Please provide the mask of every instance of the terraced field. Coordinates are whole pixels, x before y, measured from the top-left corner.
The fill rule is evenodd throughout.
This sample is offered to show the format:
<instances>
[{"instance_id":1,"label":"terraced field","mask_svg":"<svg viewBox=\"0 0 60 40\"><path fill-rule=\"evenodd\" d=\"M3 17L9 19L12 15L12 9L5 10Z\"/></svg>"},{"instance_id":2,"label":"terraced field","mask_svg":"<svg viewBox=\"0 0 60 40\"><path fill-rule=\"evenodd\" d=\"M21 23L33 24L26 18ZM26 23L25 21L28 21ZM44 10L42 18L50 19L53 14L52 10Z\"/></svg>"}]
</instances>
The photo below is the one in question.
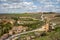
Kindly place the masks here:
<instances>
[{"instance_id":1,"label":"terraced field","mask_svg":"<svg viewBox=\"0 0 60 40\"><path fill-rule=\"evenodd\" d=\"M0 21L1 21L1 18L3 20L7 19L7 22L8 20L13 19L15 21L13 25L8 22L8 23L6 23L6 25L3 23L6 22L6 21L2 21L2 23L0 23L0 26L2 29L0 29L1 33L0 33L0 38L4 33L8 33L9 31L7 31L7 30L11 30L11 28L13 28L14 26L21 26L21 25L25 27L26 26L28 27L28 30L27 31L30 31L39 28L43 25L45 24L45 21L41 21L41 15L42 15L41 13L24 13L24 14L0 14ZM44 32L44 33L42 33L43 36L41 37L41 36L39 36L38 34L36 37L34 33L30 33L29 35L27 34L25 35L25 36L23 35L24 37L22 37L22 40L26 35L30 37L30 35L33 35L34 37L33 40L45 40L46 39L46 40L54 40L52 38L49 37L52 36L54 34L55 35L55 33L58 33L56 35L59 34L60 32L56 32L60 30L56 28L57 29L51 32L46 33ZM51 19L50 22L55 23L57 24L56 27L60 27L60 16L59 16L60 14L54 13L53 14L51 13L50 15L48 12L47 14L43 14L44 17L47 17L47 22L50 19ZM57 38L60 40L58 35ZM53 36L54 38L56 37ZM52 34L50 35L50 33ZM46 36L45 34L47 34ZM38 38L37 36L39 36ZM11 26L9 27L9 26ZM6 29L7 28L7 30ZM3 29L5 29L3 30ZM2 31L4 31L2 32ZM19 40L17 39L17 40ZM57 31L56 31L57 30ZM2 34L3 33L3 34ZM39 33L38 33L39 34ZM44 35L43 34L44 34ZM44 35L45 35L45 36ZM32 40L32 39L31 40Z\"/></svg>"}]
</instances>

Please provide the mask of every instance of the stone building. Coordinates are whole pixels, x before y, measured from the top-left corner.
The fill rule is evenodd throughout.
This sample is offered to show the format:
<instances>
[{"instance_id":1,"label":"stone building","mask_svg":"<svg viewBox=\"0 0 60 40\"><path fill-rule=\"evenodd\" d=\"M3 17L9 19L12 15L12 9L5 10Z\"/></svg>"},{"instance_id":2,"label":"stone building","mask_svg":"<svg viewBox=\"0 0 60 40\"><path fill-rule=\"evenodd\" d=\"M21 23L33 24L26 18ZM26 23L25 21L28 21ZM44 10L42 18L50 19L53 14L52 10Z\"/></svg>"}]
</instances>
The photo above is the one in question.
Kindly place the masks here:
<instances>
[{"instance_id":1,"label":"stone building","mask_svg":"<svg viewBox=\"0 0 60 40\"><path fill-rule=\"evenodd\" d=\"M28 27L20 26L16 26L12 28L13 29L9 31L10 36L11 35L19 33L24 32L28 29Z\"/></svg>"}]
</instances>

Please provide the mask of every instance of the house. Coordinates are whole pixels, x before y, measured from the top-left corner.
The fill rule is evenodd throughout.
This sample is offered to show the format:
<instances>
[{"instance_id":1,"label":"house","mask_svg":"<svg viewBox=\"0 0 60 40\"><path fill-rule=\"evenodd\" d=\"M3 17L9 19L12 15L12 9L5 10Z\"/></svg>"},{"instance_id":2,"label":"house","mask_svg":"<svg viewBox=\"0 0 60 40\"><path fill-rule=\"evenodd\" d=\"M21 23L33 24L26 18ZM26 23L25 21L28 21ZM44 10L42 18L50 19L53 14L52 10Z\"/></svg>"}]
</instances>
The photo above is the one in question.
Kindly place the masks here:
<instances>
[{"instance_id":1,"label":"house","mask_svg":"<svg viewBox=\"0 0 60 40\"><path fill-rule=\"evenodd\" d=\"M23 28L23 26L17 26L12 29L12 30L14 33L18 33L22 32Z\"/></svg>"},{"instance_id":2,"label":"house","mask_svg":"<svg viewBox=\"0 0 60 40\"><path fill-rule=\"evenodd\" d=\"M27 27L20 26L16 26L12 28L13 29L9 31L10 36L11 35L19 33L24 32L29 28Z\"/></svg>"}]
</instances>

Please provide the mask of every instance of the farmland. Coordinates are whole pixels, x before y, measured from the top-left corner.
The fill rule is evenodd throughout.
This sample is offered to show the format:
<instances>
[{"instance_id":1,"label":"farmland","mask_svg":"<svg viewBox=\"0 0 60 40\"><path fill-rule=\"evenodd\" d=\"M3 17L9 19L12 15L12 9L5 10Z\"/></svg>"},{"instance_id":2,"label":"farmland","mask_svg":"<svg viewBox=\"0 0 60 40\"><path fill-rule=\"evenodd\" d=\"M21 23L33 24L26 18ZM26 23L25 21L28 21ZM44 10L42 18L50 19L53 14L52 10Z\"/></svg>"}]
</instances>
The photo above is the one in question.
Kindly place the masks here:
<instances>
[{"instance_id":1,"label":"farmland","mask_svg":"<svg viewBox=\"0 0 60 40\"><path fill-rule=\"evenodd\" d=\"M50 25L55 24L54 28L55 27L55 29L52 31L51 32L45 32L45 31L43 32L38 31L38 32L32 32L32 33L22 34L21 37L18 37L18 39L17 40L20 39L22 40L22 39L25 40L26 39L27 40L28 40L27 37L30 37L31 36L30 40L55 40L55 36L58 34L59 35L60 32L59 31L60 30L60 16L59 16L60 14L59 13L52 13L50 12L50 13L43 13L43 18L44 18L44 20L42 20L41 16L42 16L42 13L22 13L22 14L0 14L0 31L1 33L0 33L0 38L2 38L4 36L4 34L9 34L7 38L9 38L11 36L19 33L27 32L27 31L31 31L39 28L43 28L44 25L46 25L48 23L50 27ZM60 40L59 38L60 36L57 36L56 39L59 39ZM10 32L13 32L10 34ZM53 36L53 33L55 36ZM52 37L51 39L50 36ZM35 33L37 33L37 35ZM32 36L34 37L32 38ZM56 32L56 35L55 35ZM16 29L16 28L18 28ZM15 31L17 31L15 32ZM39 36L39 35L41 35ZM42 35L44 35L42 36ZM24 36L22 37L22 36ZM15 29L14 28L15 28ZM20 28L20 29L19 29ZM49 29L50 30L50 29ZM26 36L26 37L25 37ZM53 38L54 37L54 38ZM24 38L25 38L25 39Z\"/></svg>"}]
</instances>

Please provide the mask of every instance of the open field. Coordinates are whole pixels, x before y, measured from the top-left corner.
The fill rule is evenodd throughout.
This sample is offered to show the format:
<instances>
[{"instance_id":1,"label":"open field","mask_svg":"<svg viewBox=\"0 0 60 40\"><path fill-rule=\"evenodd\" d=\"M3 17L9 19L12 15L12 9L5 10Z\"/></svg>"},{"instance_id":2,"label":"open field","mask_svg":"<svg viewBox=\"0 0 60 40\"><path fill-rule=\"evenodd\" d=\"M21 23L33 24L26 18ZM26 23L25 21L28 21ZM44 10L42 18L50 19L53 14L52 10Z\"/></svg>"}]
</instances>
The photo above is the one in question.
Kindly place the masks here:
<instances>
[{"instance_id":1,"label":"open field","mask_svg":"<svg viewBox=\"0 0 60 40\"><path fill-rule=\"evenodd\" d=\"M31 31L31 30L38 29L38 28L41 28L42 26L45 25L46 21L48 23L47 21L51 22L51 23L55 23L56 24L56 27L60 27L60 14L57 13L43 13L43 17L45 18L44 21L41 21L43 19L41 17L42 16L42 13L22 13L22 14L0 14L0 31L1 33L0 33L0 37L3 36L4 34L9 33L11 29L12 30L14 27L17 27L18 28L19 26L23 26L23 27L21 27L21 30L20 29L19 30L18 29L16 30L17 31L17 33L14 33L15 31L13 32L13 36L14 34L21 33L21 32ZM47 40L51 38L47 38L47 36L42 36L42 37L39 36L39 37L36 38L34 40L44 40L44 39L47 39ZM54 32L52 31L52 32L45 33L48 35L48 37L50 37L55 32L56 33L59 34L56 32L57 29ZM32 34L33 36L35 36L35 34ZM29 36L31 33L29 35L28 34L25 34ZM50 35L50 33L52 34ZM28 28L26 29L26 28ZM10 34L9 35L10 36ZM24 29L23 29L24 28ZM15 29L14 30L15 30ZM22 30L23 29L23 30ZM59 29L58 29L59 30ZM60 33L60 32L59 32ZM50 35L50 36L49 36Z\"/></svg>"}]
</instances>

